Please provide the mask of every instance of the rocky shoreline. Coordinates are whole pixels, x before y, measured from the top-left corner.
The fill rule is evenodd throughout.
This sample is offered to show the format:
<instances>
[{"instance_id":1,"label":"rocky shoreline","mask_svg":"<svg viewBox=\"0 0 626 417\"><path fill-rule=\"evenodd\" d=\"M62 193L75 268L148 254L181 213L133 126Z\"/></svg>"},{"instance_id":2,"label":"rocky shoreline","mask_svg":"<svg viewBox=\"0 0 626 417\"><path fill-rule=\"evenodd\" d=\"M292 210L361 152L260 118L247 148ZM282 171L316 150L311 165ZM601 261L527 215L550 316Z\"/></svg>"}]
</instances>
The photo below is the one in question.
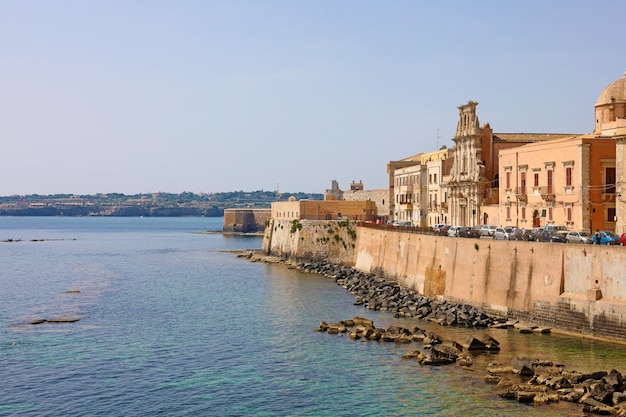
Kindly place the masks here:
<instances>
[{"instance_id":1,"label":"rocky shoreline","mask_svg":"<svg viewBox=\"0 0 626 417\"><path fill-rule=\"evenodd\" d=\"M497 387L502 398L539 405L564 401L582 405L582 412L600 415L626 416L626 377L616 370L583 373L567 370L564 365L549 360L521 357L516 357L508 364L492 362L484 370L484 381ZM521 324L503 317L496 317L470 305L453 304L424 297L377 276L359 271L351 267L323 262L308 262L294 263L286 259L269 256L253 251L244 251L237 255L254 262L284 263L304 272L315 273L329 277L356 296L355 305L362 305L367 309L392 312L395 317L412 317L437 323L443 326L464 326L470 328L505 328L514 327L522 333L533 332L549 333L550 329ZM354 340L389 342L401 344L422 343L423 350L415 350L403 355L403 359L416 359L422 365L446 365L457 364L468 370L473 370L472 352L500 350L498 341L489 336L482 338L471 337L463 343L443 339L435 334L416 327L409 329L399 326L390 326L385 329L376 328L371 320L359 317L334 323L321 322L316 331L339 335L347 334Z\"/></svg>"}]
</instances>

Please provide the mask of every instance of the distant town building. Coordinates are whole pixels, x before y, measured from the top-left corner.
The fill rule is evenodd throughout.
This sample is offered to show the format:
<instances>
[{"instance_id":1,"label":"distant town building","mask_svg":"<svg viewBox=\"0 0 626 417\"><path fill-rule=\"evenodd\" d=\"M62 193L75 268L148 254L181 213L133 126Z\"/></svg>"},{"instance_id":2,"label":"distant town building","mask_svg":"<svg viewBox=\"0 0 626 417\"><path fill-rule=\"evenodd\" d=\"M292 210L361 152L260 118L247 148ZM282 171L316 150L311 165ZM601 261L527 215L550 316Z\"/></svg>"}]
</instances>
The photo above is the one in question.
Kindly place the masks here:
<instances>
[{"instance_id":1,"label":"distant town building","mask_svg":"<svg viewBox=\"0 0 626 417\"><path fill-rule=\"evenodd\" d=\"M325 190L324 199L326 201L334 200L349 201L373 201L376 205L376 210L378 218L387 218L389 213L388 194L388 189L378 189L366 190L362 181L357 182L353 180L349 190L343 191L339 188L339 184L336 180L332 180L330 189Z\"/></svg>"},{"instance_id":2,"label":"distant town building","mask_svg":"<svg viewBox=\"0 0 626 417\"><path fill-rule=\"evenodd\" d=\"M271 217L280 220L338 220L345 219L361 221L375 221L378 217L376 203L370 200L351 201L339 200L298 200L290 196L289 201L283 202L275 202L271 204Z\"/></svg>"}]
</instances>

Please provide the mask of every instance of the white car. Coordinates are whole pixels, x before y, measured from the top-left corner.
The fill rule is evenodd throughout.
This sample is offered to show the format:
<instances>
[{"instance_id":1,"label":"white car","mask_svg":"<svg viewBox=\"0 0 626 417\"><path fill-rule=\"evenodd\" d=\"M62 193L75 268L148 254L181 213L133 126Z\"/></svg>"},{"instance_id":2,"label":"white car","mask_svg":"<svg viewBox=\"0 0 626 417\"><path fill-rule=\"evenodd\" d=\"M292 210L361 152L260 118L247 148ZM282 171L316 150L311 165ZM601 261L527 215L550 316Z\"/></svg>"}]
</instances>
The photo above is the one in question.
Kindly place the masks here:
<instances>
[{"instance_id":1,"label":"white car","mask_svg":"<svg viewBox=\"0 0 626 417\"><path fill-rule=\"evenodd\" d=\"M450 226L447 233L449 237L458 237L458 233L460 228L460 226Z\"/></svg>"},{"instance_id":2,"label":"white car","mask_svg":"<svg viewBox=\"0 0 626 417\"><path fill-rule=\"evenodd\" d=\"M575 231L572 231L568 232L565 238L566 243L574 243L591 244L592 242L592 236L588 233L583 231L579 232Z\"/></svg>"},{"instance_id":3,"label":"white car","mask_svg":"<svg viewBox=\"0 0 626 417\"><path fill-rule=\"evenodd\" d=\"M493 236L493 234L496 228L496 226L492 225L482 225L480 231L481 229L481 236Z\"/></svg>"},{"instance_id":4,"label":"white car","mask_svg":"<svg viewBox=\"0 0 626 417\"><path fill-rule=\"evenodd\" d=\"M493 235L493 239L498 240L510 240L514 238L513 235L513 228L511 227L497 227L494 232Z\"/></svg>"}]
</instances>

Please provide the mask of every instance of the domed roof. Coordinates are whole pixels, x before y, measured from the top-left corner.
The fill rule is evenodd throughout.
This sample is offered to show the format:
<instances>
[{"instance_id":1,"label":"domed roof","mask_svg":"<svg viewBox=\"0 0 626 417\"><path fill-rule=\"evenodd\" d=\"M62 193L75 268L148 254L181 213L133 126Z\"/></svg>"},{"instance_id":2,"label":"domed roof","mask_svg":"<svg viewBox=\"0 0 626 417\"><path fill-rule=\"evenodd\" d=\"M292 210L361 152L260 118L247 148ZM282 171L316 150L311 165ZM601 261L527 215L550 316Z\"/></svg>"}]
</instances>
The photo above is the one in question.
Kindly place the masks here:
<instances>
[{"instance_id":1,"label":"domed roof","mask_svg":"<svg viewBox=\"0 0 626 417\"><path fill-rule=\"evenodd\" d=\"M626 72L623 78L618 79L607 86L600 95L598 100L595 106L606 104L613 102L622 102L626 101Z\"/></svg>"}]
</instances>

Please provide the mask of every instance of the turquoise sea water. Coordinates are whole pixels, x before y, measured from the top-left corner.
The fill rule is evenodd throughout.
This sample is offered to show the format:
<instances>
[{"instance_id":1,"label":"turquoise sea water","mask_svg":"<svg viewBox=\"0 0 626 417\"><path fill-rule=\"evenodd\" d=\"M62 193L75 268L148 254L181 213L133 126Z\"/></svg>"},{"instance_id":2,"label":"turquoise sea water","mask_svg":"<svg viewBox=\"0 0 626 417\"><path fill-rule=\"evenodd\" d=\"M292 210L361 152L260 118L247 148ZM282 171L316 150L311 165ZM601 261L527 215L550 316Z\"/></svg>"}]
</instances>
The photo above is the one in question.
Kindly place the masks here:
<instances>
[{"instance_id":1,"label":"turquoise sea water","mask_svg":"<svg viewBox=\"0 0 626 417\"><path fill-rule=\"evenodd\" d=\"M0 217L0 242L0 256L0 416L510 416L583 415L580 407L564 404L533 407L499 399L493 386L483 383L481 368L490 361L508 362L515 354L563 361L570 369L626 371L626 354L622 346L554 335L522 335L504 329L490 332L504 347L498 355L476 355L474 373L456 366L424 367L413 361L400 359L403 353L422 347L357 341L313 331L322 320L335 321L360 316L371 318L379 328L392 324L423 327L462 343L471 335L481 335L489 331L448 328L408 319L399 320L385 312L372 312L353 305L354 297L326 277L300 272L282 265L247 262L226 251L261 247L261 237L233 237L193 232L222 229L222 218L22 218ZM34 319L79 318L78 322L30 324Z\"/></svg>"}]
</instances>

